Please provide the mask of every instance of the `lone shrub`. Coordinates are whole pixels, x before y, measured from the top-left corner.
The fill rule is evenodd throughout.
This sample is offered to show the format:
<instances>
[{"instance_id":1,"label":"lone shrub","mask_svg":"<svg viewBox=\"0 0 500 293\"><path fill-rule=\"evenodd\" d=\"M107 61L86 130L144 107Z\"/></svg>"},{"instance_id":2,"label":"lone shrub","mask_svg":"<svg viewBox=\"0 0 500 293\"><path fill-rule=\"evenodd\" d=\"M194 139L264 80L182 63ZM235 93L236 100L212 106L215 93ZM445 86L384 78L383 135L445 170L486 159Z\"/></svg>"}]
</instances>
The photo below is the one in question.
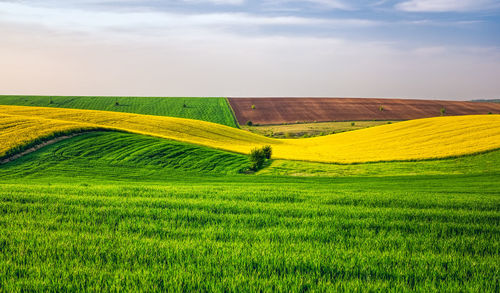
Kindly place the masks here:
<instances>
[{"instance_id":1,"label":"lone shrub","mask_svg":"<svg viewBox=\"0 0 500 293\"><path fill-rule=\"evenodd\" d=\"M253 122L251 121L247 121L246 125L248 126L252 126L253 124Z\"/></svg>"},{"instance_id":2,"label":"lone shrub","mask_svg":"<svg viewBox=\"0 0 500 293\"><path fill-rule=\"evenodd\" d=\"M262 168L266 158L266 156L263 150L261 149L253 148L255 149L252 149L249 156L250 165L249 169L253 171L257 171Z\"/></svg>"},{"instance_id":3,"label":"lone shrub","mask_svg":"<svg viewBox=\"0 0 500 293\"><path fill-rule=\"evenodd\" d=\"M355 126L355 122L351 122L351 126Z\"/></svg>"},{"instance_id":4,"label":"lone shrub","mask_svg":"<svg viewBox=\"0 0 500 293\"><path fill-rule=\"evenodd\" d=\"M384 107L382 106L380 106L379 109L379 111L384 111Z\"/></svg>"},{"instance_id":5,"label":"lone shrub","mask_svg":"<svg viewBox=\"0 0 500 293\"><path fill-rule=\"evenodd\" d=\"M251 109L255 109L257 107L255 105L251 105Z\"/></svg>"},{"instance_id":6,"label":"lone shrub","mask_svg":"<svg viewBox=\"0 0 500 293\"><path fill-rule=\"evenodd\" d=\"M440 109L441 116L444 116L446 114L446 110L444 107Z\"/></svg>"},{"instance_id":7,"label":"lone shrub","mask_svg":"<svg viewBox=\"0 0 500 293\"><path fill-rule=\"evenodd\" d=\"M269 145L267 145L263 147L262 150L264 153L266 159L271 159L272 151L272 147Z\"/></svg>"}]
</instances>

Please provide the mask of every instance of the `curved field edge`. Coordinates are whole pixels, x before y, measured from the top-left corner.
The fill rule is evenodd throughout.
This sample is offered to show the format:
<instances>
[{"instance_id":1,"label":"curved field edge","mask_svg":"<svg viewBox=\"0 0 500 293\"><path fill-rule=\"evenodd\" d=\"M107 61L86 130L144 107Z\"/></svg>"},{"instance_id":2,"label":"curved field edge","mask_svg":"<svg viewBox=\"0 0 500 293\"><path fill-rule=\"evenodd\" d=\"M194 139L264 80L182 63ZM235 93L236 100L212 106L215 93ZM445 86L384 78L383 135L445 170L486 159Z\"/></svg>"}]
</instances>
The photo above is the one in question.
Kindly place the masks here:
<instances>
[{"instance_id":1,"label":"curved field edge","mask_svg":"<svg viewBox=\"0 0 500 293\"><path fill-rule=\"evenodd\" d=\"M0 158L0 164L4 164L17 159L28 154L36 151L44 147L58 142L65 139L68 139L81 134L85 133L87 132L76 132L74 133L59 135L49 138L43 138L39 143L32 142L31 144L25 145L22 149L15 153L10 155L6 155L4 158Z\"/></svg>"},{"instance_id":2,"label":"curved field edge","mask_svg":"<svg viewBox=\"0 0 500 293\"><path fill-rule=\"evenodd\" d=\"M70 122L32 117L20 116L5 114L0 114L0 160L6 160L13 156L23 152L30 148L35 147L46 142L59 137L91 131L103 131L106 129L83 123L74 123Z\"/></svg>"},{"instance_id":3,"label":"curved field edge","mask_svg":"<svg viewBox=\"0 0 500 293\"><path fill-rule=\"evenodd\" d=\"M82 134L62 140L0 166L0 177L4 179L11 178L32 177L63 177L67 176L99 178L139 178L143 179L154 178L167 178L176 173L231 174L237 174L247 168L248 160L246 156L194 145L147 136L117 132L95 132L82 133Z\"/></svg>"},{"instance_id":4,"label":"curved field edge","mask_svg":"<svg viewBox=\"0 0 500 293\"><path fill-rule=\"evenodd\" d=\"M161 116L177 117L207 121L238 128L233 112L226 97L209 97L205 98L191 97L124 97L102 96L30 96L0 95L0 104L7 105L78 109L98 110Z\"/></svg>"},{"instance_id":5,"label":"curved field edge","mask_svg":"<svg viewBox=\"0 0 500 293\"><path fill-rule=\"evenodd\" d=\"M10 160L13 157L22 153L29 149L34 148L39 149L40 146L52 140L67 136L72 136L92 131L105 131L105 129L89 128L82 128L78 129L73 129L58 131L42 136L33 139L25 142L22 144L17 146L10 149L0 156L0 163L6 160Z\"/></svg>"},{"instance_id":6,"label":"curved field edge","mask_svg":"<svg viewBox=\"0 0 500 293\"><path fill-rule=\"evenodd\" d=\"M283 140L268 138L233 128L208 122L186 119L100 111L44 108L38 107L0 106L0 113L8 113L22 120L24 116L28 119L49 119L63 123L82 123L96 127L107 128L170 139L240 153L249 153L252 148L268 145L273 147L273 157L279 159L342 163L357 163L383 161L400 161L445 158L487 151L500 148L500 115L480 115L430 118L414 120L314 138L295 140Z\"/></svg>"},{"instance_id":7,"label":"curved field edge","mask_svg":"<svg viewBox=\"0 0 500 293\"><path fill-rule=\"evenodd\" d=\"M136 134L113 132L89 132L57 142L6 164L0 165L0 178L5 179L14 178L87 177L97 179L121 179L160 180L181 176L187 173L201 175L234 175L239 174L248 167L248 161L246 156L194 145ZM374 163L344 165L280 160L273 160L271 165L256 174L263 176L311 176L334 177L357 176L383 177L388 176L500 174L500 149L478 155L472 155L451 159L444 159L429 161Z\"/></svg>"}]
</instances>

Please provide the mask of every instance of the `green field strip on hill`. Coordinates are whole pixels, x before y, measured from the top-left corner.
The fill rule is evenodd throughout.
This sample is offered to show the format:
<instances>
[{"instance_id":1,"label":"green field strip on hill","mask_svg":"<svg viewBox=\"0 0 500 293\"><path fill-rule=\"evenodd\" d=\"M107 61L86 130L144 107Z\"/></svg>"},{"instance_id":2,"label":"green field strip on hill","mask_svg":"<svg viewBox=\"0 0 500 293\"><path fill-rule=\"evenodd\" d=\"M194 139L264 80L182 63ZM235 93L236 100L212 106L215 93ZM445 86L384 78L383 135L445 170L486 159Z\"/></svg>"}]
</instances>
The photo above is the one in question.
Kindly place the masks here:
<instances>
[{"instance_id":1,"label":"green field strip on hill","mask_svg":"<svg viewBox=\"0 0 500 293\"><path fill-rule=\"evenodd\" d=\"M475 174L496 173L500 175L500 150L493 151L472 155L468 155L452 158L434 160L430 160L399 162L381 162L358 164L333 164L284 160L274 160L270 166L258 172L259 175L277 175L300 176L319 176L328 177L351 176L400 176L423 175L440 175L463 174Z\"/></svg>"},{"instance_id":2,"label":"green field strip on hill","mask_svg":"<svg viewBox=\"0 0 500 293\"><path fill-rule=\"evenodd\" d=\"M238 126L226 98L162 97L109 97L103 96L99 97L91 96L0 96L0 105L7 105L30 106L81 109L110 111L152 115L177 117L208 121L233 127L238 127Z\"/></svg>"},{"instance_id":3,"label":"green field strip on hill","mask_svg":"<svg viewBox=\"0 0 500 293\"><path fill-rule=\"evenodd\" d=\"M225 98L226 103L228 108L229 108L230 111L235 124L237 128L241 128L237 120L236 115L232 107L231 106L231 105L228 98Z\"/></svg>"},{"instance_id":4,"label":"green field strip on hill","mask_svg":"<svg viewBox=\"0 0 500 293\"><path fill-rule=\"evenodd\" d=\"M28 176L78 176L110 178L163 178L171 176L173 172L183 173L188 172L215 174L237 174L248 166L248 160L246 156L189 144L141 135L115 132L91 132L67 139L45 147L35 152L28 154L9 163L0 166L0 179L12 178Z\"/></svg>"}]
</instances>

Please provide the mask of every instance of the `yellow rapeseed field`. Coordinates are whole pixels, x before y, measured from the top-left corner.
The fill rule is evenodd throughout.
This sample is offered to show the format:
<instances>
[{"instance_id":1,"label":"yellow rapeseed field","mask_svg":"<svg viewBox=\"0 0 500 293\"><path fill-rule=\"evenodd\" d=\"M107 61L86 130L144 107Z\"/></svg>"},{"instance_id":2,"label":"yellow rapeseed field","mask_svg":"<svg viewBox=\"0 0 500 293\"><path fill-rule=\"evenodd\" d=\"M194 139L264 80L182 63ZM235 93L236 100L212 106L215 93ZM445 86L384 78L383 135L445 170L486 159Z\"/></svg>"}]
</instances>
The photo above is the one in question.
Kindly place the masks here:
<instances>
[{"instance_id":1,"label":"yellow rapeseed field","mask_svg":"<svg viewBox=\"0 0 500 293\"><path fill-rule=\"evenodd\" d=\"M58 133L64 133L90 129L95 128L95 127L81 123L77 123L73 122L47 119L42 118L13 115L7 115L2 113L0 116L0 158L18 147L26 145L46 137L50 137Z\"/></svg>"},{"instance_id":2,"label":"yellow rapeseed field","mask_svg":"<svg viewBox=\"0 0 500 293\"><path fill-rule=\"evenodd\" d=\"M47 135L51 131L87 128L106 128L154 136L207 146L247 154L252 148L270 144L273 148L273 157L283 159L346 163L403 160L414 160L449 157L475 153L500 148L500 115L485 115L440 117L414 120L314 138L281 140L269 138L226 126L202 121L178 118L101 111L13 106L0 106L0 117L8 116L12 118L5 118L6 124L15 125L15 122L31 124L26 121L38 121L40 127L17 127L4 134L4 121L0 119L0 137L1 141L0 153L39 136Z\"/></svg>"}]
</instances>

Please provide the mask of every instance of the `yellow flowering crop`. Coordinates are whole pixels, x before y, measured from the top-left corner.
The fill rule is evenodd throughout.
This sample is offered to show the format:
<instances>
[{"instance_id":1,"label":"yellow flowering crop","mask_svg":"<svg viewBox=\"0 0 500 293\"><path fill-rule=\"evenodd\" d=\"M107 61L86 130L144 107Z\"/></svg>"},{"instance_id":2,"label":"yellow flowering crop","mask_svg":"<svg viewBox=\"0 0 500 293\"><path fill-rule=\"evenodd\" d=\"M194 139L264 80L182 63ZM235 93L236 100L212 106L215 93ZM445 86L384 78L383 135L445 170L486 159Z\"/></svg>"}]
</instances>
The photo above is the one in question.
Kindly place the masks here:
<instances>
[{"instance_id":1,"label":"yellow flowering crop","mask_svg":"<svg viewBox=\"0 0 500 293\"><path fill-rule=\"evenodd\" d=\"M283 159L346 163L401 160L414 160L458 156L500 148L500 115L484 115L440 117L414 120L314 138L300 139L272 139L241 130L213 123L188 119L103 111L13 106L0 106L0 117L11 117L12 121L0 119L0 153L41 136L54 132L71 129L105 128L171 139L241 153L248 153L252 148L270 144L273 148L273 157ZM41 126L17 127L6 131L3 124L15 125L16 121L20 124L37 123Z\"/></svg>"},{"instance_id":2,"label":"yellow flowering crop","mask_svg":"<svg viewBox=\"0 0 500 293\"><path fill-rule=\"evenodd\" d=\"M1 113L0 116L0 157L6 155L9 151L18 147L26 145L46 137L50 137L57 133L63 133L72 132L95 128L92 126L74 122L46 119L42 118L12 115L8 115Z\"/></svg>"}]
</instances>

